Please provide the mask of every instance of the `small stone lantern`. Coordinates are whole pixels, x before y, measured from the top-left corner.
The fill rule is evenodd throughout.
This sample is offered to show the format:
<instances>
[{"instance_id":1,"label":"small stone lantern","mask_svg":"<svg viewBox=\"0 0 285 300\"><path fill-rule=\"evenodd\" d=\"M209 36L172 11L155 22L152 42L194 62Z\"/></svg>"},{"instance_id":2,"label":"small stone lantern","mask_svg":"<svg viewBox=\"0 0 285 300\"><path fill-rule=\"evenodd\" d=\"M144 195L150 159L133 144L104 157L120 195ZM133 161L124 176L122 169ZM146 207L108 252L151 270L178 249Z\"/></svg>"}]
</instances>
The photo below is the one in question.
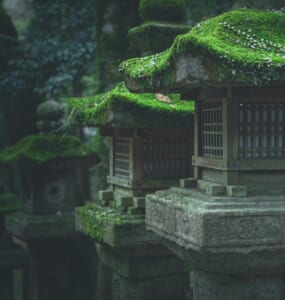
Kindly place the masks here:
<instances>
[{"instance_id":1,"label":"small stone lantern","mask_svg":"<svg viewBox=\"0 0 285 300\"><path fill-rule=\"evenodd\" d=\"M23 210L6 216L5 224L7 231L14 236L27 243L30 258L28 266L29 270L28 298L33 299L49 300L54 299L67 299L71 294L76 292L78 286L74 286L73 281L79 270L73 271L71 262L75 261L75 244L83 245L81 238L75 230L74 213L74 207L84 201L79 185L78 168L89 167L100 161L95 152L80 141L77 137L57 134L62 123L63 109L53 100L40 104L37 111L38 117L37 127L42 132L38 135L26 136L14 145L1 151L0 157L2 164L8 164L16 167L20 170L21 182L21 198ZM80 274L81 278L86 274Z\"/></svg>"},{"instance_id":2,"label":"small stone lantern","mask_svg":"<svg viewBox=\"0 0 285 300\"><path fill-rule=\"evenodd\" d=\"M192 267L192 283L195 300L248 299L280 300L285 298L285 292L283 284L285 263L284 256L285 243L284 238L285 203L284 198L284 121L285 114L284 83L285 77L284 34L278 28L284 27L285 16L282 11L269 11L242 9L229 12L201 23L185 35L178 38L167 52L148 58L142 66L146 71L138 74L135 70L141 62L141 58L127 60L122 66L125 76L126 85L133 91L182 91L187 98L191 95L196 99L195 114L194 178L181 181L181 187L157 192L147 196L146 221L148 229L158 234L169 249ZM153 61L162 67L152 67L149 62ZM261 25L263 30L259 31Z\"/></svg>"},{"instance_id":3,"label":"small stone lantern","mask_svg":"<svg viewBox=\"0 0 285 300\"><path fill-rule=\"evenodd\" d=\"M178 95L145 94L135 95L130 92L121 84L113 90L102 95L98 95L93 98L72 99L70 104L74 123L91 126L98 126L102 135L109 138L110 143L110 173L108 177L109 189L99 192L99 199L101 203L96 203L77 209L76 222L77 228L93 238L96 242L100 261L103 266L107 266L118 284L108 281L110 286L111 299L159 299L163 294L165 299L185 299L188 279L188 275L180 261L165 248L152 233L146 232L145 227L145 195L160 188L164 188L174 185L178 186L180 177L187 178L191 173L192 134L193 118L193 103L180 101ZM106 283L106 279L99 282L98 291L103 292L97 296L101 299L108 297L102 288Z\"/></svg>"},{"instance_id":4,"label":"small stone lantern","mask_svg":"<svg viewBox=\"0 0 285 300\"><path fill-rule=\"evenodd\" d=\"M137 96L129 92L122 83L114 89L114 90L91 99L84 99L75 99L71 101L71 109L73 113L74 122L90 126L100 126L100 134L109 138L110 150L110 170L107 178L110 188L99 193L99 199L104 205L111 204L127 209L128 207L130 214L143 213L145 195L156 190L179 184L179 178L188 178L192 172L191 165L192 141L193 103L179 101L179 95L166 96L161 94L145 94L141 96Z\"/></svg>"}]
</instances>

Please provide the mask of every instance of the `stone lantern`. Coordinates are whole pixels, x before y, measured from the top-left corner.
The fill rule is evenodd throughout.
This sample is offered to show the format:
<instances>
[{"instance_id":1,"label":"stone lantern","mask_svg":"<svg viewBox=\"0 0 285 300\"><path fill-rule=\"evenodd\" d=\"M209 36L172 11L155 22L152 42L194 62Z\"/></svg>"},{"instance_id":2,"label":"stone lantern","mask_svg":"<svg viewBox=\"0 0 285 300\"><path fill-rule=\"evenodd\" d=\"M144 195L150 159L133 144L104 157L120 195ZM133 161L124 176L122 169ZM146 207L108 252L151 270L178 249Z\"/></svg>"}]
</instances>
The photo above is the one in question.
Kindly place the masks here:
<instances>
[{"instance_id":1,"label":"stone lantern","mask_svg":"<svg viewBox=\"0 0 285 300\"><path fill-rule=\"evenodd\" d=\"M74 275L71 270L71 261L74 261L74 245L80 240L74 226L74 207L83 202L82 196L79 184L78 171L82 166L89 167L97 163L99 159L96 153L80 141L77 137L57 134L63 123L63 110L55 101L51 100L40 104L37 111L38 120L37 126L41 133L37 135L26 136L14 145L1 151L1 163L15 166L20 171L21 181L21 191L22 211L11 214L6 217L6 228L9 233L26 243L29 250L29 298L45 300L54 299L66 299L70 293L76 293L72 283Z\"/></svg>"},{"instance_id":2,"label":"stone lantern","mask_svg":"<svg viewBox=\"0 0 285 300\"><path fill-rule=\"evenodd\" d=\"M188 33L178 38L167 52L148 58L142 66L146 72L137 73L137 66L142 63L140 58L126 61L122 66L127 87L134 91L182 91L187 98L191 96L196 98L195 115L195 141L193 163L195 176L186 180L181 180L181 188L172 188L147 196L146 221L148 229L158 234L169 249L192 267L192 282L195 300L248 299L284 299L285 293L283 284L285 263L284 254L284 219L285 207L283 183L284 179L284 112L285 48L283 31L279 28L284 28L285 17L284 12L241 9L229 12L199 24ZM152 59L156 64L156 68L149 63Z\"/></svg>"},{"instance_id":3,"label":"stone lantern","mask_svg":"<svg viewBox=\"0 0 285 300\"><path fill-rule=\"evenodd\" d=\"M173 185L178 185L180 177L188 178L191 173L192 134L193 118L192 114L193 102L181 102L178 95L158 95L150 94L134 95L127 90L124 85L120 84L114 90L90 99L72 99L70 103L74 123L84 125L100 127L100 133L109 139L110 151L110 170L108 178L109 190L99 191L99 200L102 205L94 204L77 209L77 228L96 240L100 260L113 271L113 276L121 287L119 291L115 283L110 283L111 295L99 295L99 299L141 299L159 299L163 294L165 299L184 299L186 294L187 276L180 261L170 254L166 248L161 245L153 234L146 232L144 216L145 204L145 195L160 188L166 188ZM104 283L100 282L99 290Z\"/></svg>"}]
</instances>

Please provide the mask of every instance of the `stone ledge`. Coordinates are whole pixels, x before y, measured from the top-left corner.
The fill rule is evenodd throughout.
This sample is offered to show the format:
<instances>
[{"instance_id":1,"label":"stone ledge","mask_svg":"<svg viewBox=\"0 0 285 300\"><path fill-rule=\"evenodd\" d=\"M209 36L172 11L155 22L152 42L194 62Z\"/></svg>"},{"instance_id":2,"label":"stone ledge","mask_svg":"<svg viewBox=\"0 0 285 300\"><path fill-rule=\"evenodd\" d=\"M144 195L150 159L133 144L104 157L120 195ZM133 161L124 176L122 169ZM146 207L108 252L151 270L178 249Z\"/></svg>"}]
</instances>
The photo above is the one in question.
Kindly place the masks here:
<instances>
[{"instance_id":1,"label":"stone ledge","mask_svg":"<svg viewBox=\"0 0 285 300\"><path fill-rule=\"evenodd\" d=\"M98 242L107 244L112 247L129 247L145 245L155 245L159 244L159 241L155 234L146 231L145 222L145 216L141 214L139 215L133 215L122 213L118 210L114 208L104 207L94 204L88 206L77 208L75 220L77 230L83 232Z\"/></svg>"},{"instance_id":2,"label":"stone ledge","mask_svg":"<svg viewBox=\"0 0 285 300\"><path fill-rule=\"evenodd\" d=\"M147 196L146 207L146 218L147 228L162 236L178 242L181 246L199 251L228 252L228 251L239 252L248 252L274 248L281 249L285 249L285 241L282 236L285 236L285 228L284 224L285 216L285 197L269 197L271 198L253 197L242 198L236 197L209 197L201 192L181 189L169 189L171 190L156 193Z\"/></svg>"},{"instance_id":3,"label":"stone ledge","mask_svg":"<svg viewBox=\"0 0 285 300\"><path fill-rule=\"evenodd\" d=\"M203 180L199 180L198 179L197 184L198 189L205 190L207 195L214 196L224 196L226 193L226 187L222 185L218 184Z\"/></svg>"},{"instance_id":4,"label":"stone ledge","mask_svg":"<svg viewBox=\"0 0 285 300\"><path fill-rule=\"evenodd\" d=\"M5 219L5 226L7 231L11 234L19 238L24 240L42 238L50 238L70 236L79 233L76 233L74 222L74 213L67 213L55 215L35 215L29 214L22 212L18 212L8 215Z\"/></svg>"}]
</instances>

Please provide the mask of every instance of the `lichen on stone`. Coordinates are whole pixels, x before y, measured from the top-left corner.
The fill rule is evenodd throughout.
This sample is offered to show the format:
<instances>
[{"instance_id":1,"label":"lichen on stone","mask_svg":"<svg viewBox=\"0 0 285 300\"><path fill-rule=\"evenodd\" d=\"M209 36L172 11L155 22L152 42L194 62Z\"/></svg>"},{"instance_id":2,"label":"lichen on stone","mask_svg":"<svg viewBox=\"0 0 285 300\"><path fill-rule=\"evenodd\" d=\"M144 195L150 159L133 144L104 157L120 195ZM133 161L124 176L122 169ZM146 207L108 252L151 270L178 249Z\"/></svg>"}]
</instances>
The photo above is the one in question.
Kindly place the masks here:
<instances>
[{"instance_id":1,"label":"lichen on stone","mask_svg":"<svg viewBox=\"0 0 285 300\"><path fill-rule=\"evenodd\" d=\"M151 91L162 88L167 89L174 90L173 85L178 85L176 72L177 62L183 56L187 58L187 55L198 59L204 63L206 67L211 61L219 70L217 81L228 83L247 83L251 85L258 84L279 84L285 81L285 15L283 11L273 11L242 9L225 13L217 17L209 19L197 25L187 33L183 35L178 35L170 48L158 54L146 57L129 59L121 64L120 68L123 72L128 86L132 91ZM206 83L196 82L196 86L201 86ZM188 76L191 76L191 70L188 71ZM209 72L214 71L209 68Z\"/></svg>"},{"instance_id":2,"label":"lichen on stone","mask_svg":"<svg viewBox=\"0 0 285 300\"><path fill-rule=\"evenodd\" d=\"M126 224L130 222L136 222L137 216L124 214L115 208L109 207L103 207L95 203L91 203L83 207L76 208L77 217L80 220L81 228L85 234L97 240L98 241L102 241L104 237L105 230L105 226L109 223L115 224L117 225Z\"/></svg>"},{"instance_id":3,"label":"lichen on stone","mask_svg":"<svg viewBox=\"0 0 285 300\"><path fill-rule=\"evenodd\" d=\"M79 123L84 125L95 126L126 127L137 127L142 128L146 127L169 126L184 126L191 125L193 121L193 117L194 103L190 101L181 101L179 94L175 94L167 95L168 101L160 101L155 94L145 93L137 94L131 93L122 82L115 88L107 93L88 98L71 98L68 104L69 114L74 123Z\"/></svg>"},{"instance_id":4,"label":"lichen on stone","mask_svg":"<svg viewBox=\"0 0 285 300\"><path fill-rule=\"evenodd\" d=\"M24 137L20 140L14 145L0 151L0 164L7 164L17 162L23 160L34 161L32 162L41 163L61 158L67 158L84 157L89 155L94 154L94 150L82 143L77 137L73 136L40 135L32 135Z\"/></svg>"}]
</instances>

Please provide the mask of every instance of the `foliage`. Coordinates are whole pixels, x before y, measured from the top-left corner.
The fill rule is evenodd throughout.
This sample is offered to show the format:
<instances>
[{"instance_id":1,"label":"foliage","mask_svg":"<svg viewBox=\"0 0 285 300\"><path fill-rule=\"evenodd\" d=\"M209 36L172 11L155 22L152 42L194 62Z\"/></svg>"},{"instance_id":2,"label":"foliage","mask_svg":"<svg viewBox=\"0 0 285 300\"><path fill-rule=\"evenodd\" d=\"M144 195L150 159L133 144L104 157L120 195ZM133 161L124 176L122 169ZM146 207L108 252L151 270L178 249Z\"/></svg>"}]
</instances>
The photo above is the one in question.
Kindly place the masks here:
<instances>
[{"instance_id":1,"label":"foliage","mask_svg":"<svg viewBox=\"0 0 285 300\"><path fill-rule=\"evenodd\" d=\"M54 1L52 0L35 0L33 4L34 16L26 33L25 37L18 50L18 59L13 61L13 69L2 81L2 85L9 88L9 92L19 96L26 89L31 90L36 94L40 96L55 97L64 93L71 92L69 88L80 84L81 77L92 70L92 60L94 56L95 48L95 36L94 19L95 13L94 6L95 0L77 0L70 2L63 0Z\"/></svg>"},{"instance_id":2,"label":"foliage","mask_svg":"<svg viewBox=\"0 0 285 300\"><path fill-rule=\"evenodd\" d=\"M198 24L187 34L177 36L172 46L165 51L158 54L142 58L135 58L126 61L120 66L125 75L135 81L137 80L149 90L156 85L159 86L162 82L166 88L172 80L172 75L173 65L179 56L189 53L195 56L202 56L215 59L218 63L225 65L233 77L242 76L246 76L249 83L254 84L265 83L277 81L283 79L285 68L285 36L284 32L285 24L285 14L281 11L268 11L243 9L231 11Z\"/></svg>"},{"instance_id":3,"label":"foliage","mask_svg":"<svg viewBox=\"0 0 285 300\"><path fill-rule=\"evenodd\" d=\"M123 124L127 127L150 127L161 120L160 126L172 126L176 123L184 124L185 125L192 122L192 113L194 109L194 104L190 101L180 101L180 98L178 94L169 95L169 102L163 102L158 100L154 94L147 93L139 94L131 93L122 82L115 88L107 93L98 95L94 97L84 98L74 98L70 99L69 108L72 116L74 113L76 120L80 123L96 126L108 126L113 115L119 123L117 127Z\"/></svg>"},{"instance_id":4,"label":"foliage","mask_svg":"<svg viewBox=\"0 0 285 300\"><path fill-rule=\"evenodd\" d=\"M0 151L0 163L6 164L23 160L28 160L40 163L49 161L54 159L61 158L65 158L82 157L90 155L94 153L93 149L90 148L81 142L77 137L71 136L42 135L41 135L30 135L32 136L27 136L18 141L15 145L12 146Z\"/></svg>"},{"instance_id":5,"label":"foliage","mask_svg":"<svg viewBox=\"0 0 285 300\"><path fill-rule=\"evenodd\" d=\"M139 6L140 15L142 16L143 20L150 21L160 20L163 21L181 21L185 18L186 10L186 5L185 0L141 0Z\"/></svg>"}]
</instances>

